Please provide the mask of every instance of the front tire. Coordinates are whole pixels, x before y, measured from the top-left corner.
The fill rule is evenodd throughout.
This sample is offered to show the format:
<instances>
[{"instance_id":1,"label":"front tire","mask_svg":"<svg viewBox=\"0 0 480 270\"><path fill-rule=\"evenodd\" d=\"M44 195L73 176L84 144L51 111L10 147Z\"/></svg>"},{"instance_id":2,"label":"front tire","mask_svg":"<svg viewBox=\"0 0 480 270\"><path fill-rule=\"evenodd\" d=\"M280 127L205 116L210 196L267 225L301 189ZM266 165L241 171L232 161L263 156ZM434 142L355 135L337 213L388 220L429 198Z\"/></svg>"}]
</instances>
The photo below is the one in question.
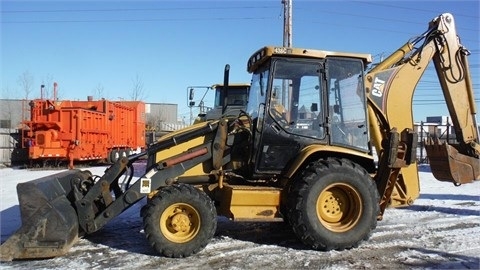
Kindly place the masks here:
<instances>
[{"instance_id":1,"label":"front tire","mask_svg":"<svg viewBox=\"0 0 480 270\"><path fill-rule=\"evenodd\" d=\"M190 185L180 184L175 184L161 189L147 204L142 212L145 233L149 242L154 249L163 256L176 258L187 257L198 252L204 248L213 237L217 226L217 217L215 208L212 200L202 191Z\"/></svg>"},{"instance_id":2,"label":"front tire","mask_svg":"<svg viewBox=\"0 0 480 270\"><path fill-rule=\"evenodd\" d=\"M379 210L379 197L376 185L364 168L346 159L329 159L312 162L296 179L287 200L289 221L295 233L304 244L314 249L327 251L332 249L341 250L357 247L359 243L369 238L372 231L376 227Z\"/></svg>"}]
</instances>

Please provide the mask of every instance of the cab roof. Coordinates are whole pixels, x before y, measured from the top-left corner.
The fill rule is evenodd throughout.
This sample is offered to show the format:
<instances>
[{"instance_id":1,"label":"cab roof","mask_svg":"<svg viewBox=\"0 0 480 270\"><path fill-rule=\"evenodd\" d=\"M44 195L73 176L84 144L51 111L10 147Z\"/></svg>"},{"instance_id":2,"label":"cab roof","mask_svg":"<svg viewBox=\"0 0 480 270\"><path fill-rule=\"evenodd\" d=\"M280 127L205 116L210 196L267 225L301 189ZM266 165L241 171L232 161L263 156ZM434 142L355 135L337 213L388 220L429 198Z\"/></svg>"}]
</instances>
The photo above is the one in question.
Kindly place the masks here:
<instances>
[{"instance_id":1,"label":"cab roof","mask_svg":"<svg viewBox=\"0 0 480 270\"><path fill-rule=\"evenodd\" d=\"M322 59L333 56L338 57L355 58L360 59L367 65L372 62L372 58L371 54L356 53L338 52L321 50L298 48L285 47L271 46L265 46L254 53L249 59L247 65L247 71L252 72L262 63L268 59L274 56L284 56L306 58L318 59Z\"/></svg>"},{"instance_id":2,"label":"cab roof","mask_svg":"<svg viewBox=\"0 0 480 270\"><path fill-rule=\"evenodd\" d=\"M250 87L250 83L228 83L228 86L231 87ZM225 85L223 84L215 84L210 87L213 89L214 89L218 87L222 87Z\"/></svg>"}]
</instances>

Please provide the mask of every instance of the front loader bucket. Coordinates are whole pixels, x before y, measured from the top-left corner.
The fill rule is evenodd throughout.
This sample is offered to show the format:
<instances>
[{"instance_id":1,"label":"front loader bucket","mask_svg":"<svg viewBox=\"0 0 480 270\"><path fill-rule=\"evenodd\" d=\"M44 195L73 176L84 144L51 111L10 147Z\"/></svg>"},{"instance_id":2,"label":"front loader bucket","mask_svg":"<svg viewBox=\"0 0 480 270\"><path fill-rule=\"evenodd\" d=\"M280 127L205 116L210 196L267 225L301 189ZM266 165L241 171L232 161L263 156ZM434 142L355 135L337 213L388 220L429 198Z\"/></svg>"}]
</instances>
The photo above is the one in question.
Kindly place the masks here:
<instances>
[{"instance_id":1,"label":"front loader bucket","mask_svg":"<svg viewBox=\"0 0 480 270\"><path fill-rule=\"evenodd\" d=\"M10 261L16 259L26 259L49 258L65 254L70 248L79 239L79 226L77 214L75 210L72 206L72 183L86 178L91 173L77 170L71 170L31 181L18 184L17 189L22 225L9 239L0 246L0 257L1 261Z\"/></svg>"},{"instance_id":2,"label":"front loader bucket","mask_svg":"<svg viewBox=\"0 0 480 270\"><path fill-rule=\"evenodd\" d=\"M461 153L452 145L444 143L445 144L436 144L425 144L425 147L430 164L432 173L437 180L452 182L455 184L463 184L472 182L480 179L480 160L477 158L465 155Z\"/></svg>"}]
</instances>

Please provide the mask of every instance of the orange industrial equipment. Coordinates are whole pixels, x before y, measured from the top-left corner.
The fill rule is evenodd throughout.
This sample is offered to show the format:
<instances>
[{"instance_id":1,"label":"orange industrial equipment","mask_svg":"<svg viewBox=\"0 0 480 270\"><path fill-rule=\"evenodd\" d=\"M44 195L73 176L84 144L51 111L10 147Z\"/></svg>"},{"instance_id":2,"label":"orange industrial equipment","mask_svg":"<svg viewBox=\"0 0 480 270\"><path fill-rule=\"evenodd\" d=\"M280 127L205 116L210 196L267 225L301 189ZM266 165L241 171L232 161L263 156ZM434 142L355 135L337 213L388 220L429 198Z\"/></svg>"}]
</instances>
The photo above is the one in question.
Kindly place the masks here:
<instances>
[{"instance_id":1,"label":"orange industrial equipment","mask_svg":"<svg viewBox=\"0 0 480 270\"><path fill-rule=\"evenodd\" d=\"M127 156L145 147L145 104L140 101L120 101L94 100L89 96L87 101L53 100L37 99L30 101L30 121L23 121L24 127L22 131L22 147L28 149L28 159L34 161L65 160L69 162L69 167L73 168L73 161L104 160L114 162L122 156Z\"/></svg>"}]
</instances>

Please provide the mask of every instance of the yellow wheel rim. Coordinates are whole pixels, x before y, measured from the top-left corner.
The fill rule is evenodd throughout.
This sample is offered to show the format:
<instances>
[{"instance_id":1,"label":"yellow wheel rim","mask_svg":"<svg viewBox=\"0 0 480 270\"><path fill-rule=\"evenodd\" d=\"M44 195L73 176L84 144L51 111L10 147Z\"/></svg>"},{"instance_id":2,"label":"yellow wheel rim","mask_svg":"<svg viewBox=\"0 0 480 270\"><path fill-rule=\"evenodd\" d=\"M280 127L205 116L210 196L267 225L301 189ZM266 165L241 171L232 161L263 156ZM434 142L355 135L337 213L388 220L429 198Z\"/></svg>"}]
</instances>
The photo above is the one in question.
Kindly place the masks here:
<instances>
[{"instance_id":1,"label":"yellow wheel rim","mask_svg":"<svg viewBox=\"0 0 480 270\"><path fill-rule=\"evenodd\" d=\"M163 212L160 218L160 228L163 235L169 240L176 243L183 243L187 242L191 240L198 234L200 227L200 216L198 212L195 208L188 204L184 203L178 203L170 206Z\"/></svg>"},{"instance_id":2,"label":"yellow wheel rim","mask_svg":"<svg viewBox=\"0 0 480 270\"><path fill-rule=\"evenodd\" d=\"M362 200L360 195L357 190L350 185L343 183L337 183L328 186L321 192L317 200L316 207L317 216L323 226L334 232L345 232L351 229L358 223L363 211Z\"/></svg>"}]
</instances>

